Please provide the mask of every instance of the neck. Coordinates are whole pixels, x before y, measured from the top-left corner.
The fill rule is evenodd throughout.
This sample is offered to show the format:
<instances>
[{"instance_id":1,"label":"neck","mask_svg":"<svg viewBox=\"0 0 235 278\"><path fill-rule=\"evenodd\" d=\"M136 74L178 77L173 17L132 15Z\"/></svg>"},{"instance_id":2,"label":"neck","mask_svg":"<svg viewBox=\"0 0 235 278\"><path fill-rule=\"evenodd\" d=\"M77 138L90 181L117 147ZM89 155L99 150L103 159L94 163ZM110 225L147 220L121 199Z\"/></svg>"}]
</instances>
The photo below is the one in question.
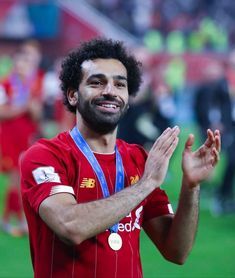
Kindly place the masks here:
<instances>
[{"instance_id":1,"label":"neck","mask_svg":"<svg viewBox=\"0 0 235 278\"><path fill-rule=\"evenodd\" d=\"M88 127L82 122L77 122L77 124L76 125L86 142L89 146L93 152L102 153L111 153L114 151L116 143L117 128L113 131L109 133L105 134L100 134L95 132Z\"/></svg>"}]
</instances>

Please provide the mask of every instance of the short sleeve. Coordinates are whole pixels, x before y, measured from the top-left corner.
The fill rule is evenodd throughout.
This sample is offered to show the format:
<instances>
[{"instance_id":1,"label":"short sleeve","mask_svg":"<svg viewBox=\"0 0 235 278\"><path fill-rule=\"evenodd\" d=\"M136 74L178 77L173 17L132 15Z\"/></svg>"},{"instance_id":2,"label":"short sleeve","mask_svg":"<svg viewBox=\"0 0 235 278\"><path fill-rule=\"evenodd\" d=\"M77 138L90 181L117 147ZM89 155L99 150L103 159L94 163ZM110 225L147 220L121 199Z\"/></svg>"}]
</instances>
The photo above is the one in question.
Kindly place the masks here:
<instances>
[{"instance_id":1,"label":"short sleeve","mask_svg":"<svg viewBox=\"0 0 235 278\"><path fill-rule=\"evenodd\" d=\"M144 209L144 212L143 221L146 221L152 218L168 214L173 214L173 210L168 198L168 197L164 190L161 190L160 188L158 188L153 191L154 192L148 196Z\"/></svg>"},{"instance_id":2,"label":"short sleeve","mask_svg":"<svg viewBox=\"0 0 235 278\"><path fill-rule=\"evenodd\" d=\"M36 144L23 154L22 158L20 159L21 179L21 189L23 201L28 202L31 208L37 213L40 205L43 200L48 197L55 194L60 193L65 193L74 194L74 190L69 184L67 170L64 161L62 160L63 154L56 153L56 152L41 144Z\"/></svg>"}]
</instances>

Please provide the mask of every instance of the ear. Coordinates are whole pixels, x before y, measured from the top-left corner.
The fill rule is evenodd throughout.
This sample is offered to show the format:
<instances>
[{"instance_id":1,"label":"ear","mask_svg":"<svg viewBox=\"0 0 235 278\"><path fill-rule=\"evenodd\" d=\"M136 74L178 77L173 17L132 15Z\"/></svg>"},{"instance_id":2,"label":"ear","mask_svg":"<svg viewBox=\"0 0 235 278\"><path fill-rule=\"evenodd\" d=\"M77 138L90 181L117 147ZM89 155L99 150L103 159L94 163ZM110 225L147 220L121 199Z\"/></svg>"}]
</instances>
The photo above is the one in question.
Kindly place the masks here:
<instances>
[{"instance_id":1,"label":"ear","mask_svg":"<svg viewBox=\"0 0 235 278\"><path fill-rule=\"evenodd\" d=\"M78 91L76 91L73 89L68 89L67 94L68 102L69 102L71 106L76 106L78 101Z\"/></svg>"}]
</instances>

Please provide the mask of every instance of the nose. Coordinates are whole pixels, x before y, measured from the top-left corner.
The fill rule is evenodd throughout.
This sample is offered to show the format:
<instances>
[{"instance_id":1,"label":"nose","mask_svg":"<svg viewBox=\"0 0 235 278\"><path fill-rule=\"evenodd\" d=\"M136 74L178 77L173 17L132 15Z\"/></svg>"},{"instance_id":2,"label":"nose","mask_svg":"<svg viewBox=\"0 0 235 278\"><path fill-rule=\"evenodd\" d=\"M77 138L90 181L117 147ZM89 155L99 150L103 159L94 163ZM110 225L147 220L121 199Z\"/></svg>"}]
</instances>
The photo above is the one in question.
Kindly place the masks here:
<instances>
[{"instance_id":1,"label":"nose","mask_svg":"<svg viewBox=\"0 0 235 278\"><path fill-rule=\"evenodd\" d=\"M105 87L103 91L103 94L109 94L113 95L114 93L114 86L109 82L108 82Z\"/></svg>"}]
</instances>

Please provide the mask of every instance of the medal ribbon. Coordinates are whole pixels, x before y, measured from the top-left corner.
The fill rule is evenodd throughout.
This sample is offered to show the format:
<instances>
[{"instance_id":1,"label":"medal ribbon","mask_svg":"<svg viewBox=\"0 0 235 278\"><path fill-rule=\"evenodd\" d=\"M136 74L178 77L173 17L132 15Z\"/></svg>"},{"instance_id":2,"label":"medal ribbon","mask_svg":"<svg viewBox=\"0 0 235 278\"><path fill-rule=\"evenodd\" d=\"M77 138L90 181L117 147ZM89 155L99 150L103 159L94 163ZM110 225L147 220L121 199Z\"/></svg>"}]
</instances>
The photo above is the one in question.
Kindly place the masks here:
<instances>
[{"instance_id":1,"label":"medal ribbon","mask_svg":"<svg viewBox=\"0 0 235 278\"><path fill-rule=\"evenodd\" d=\"M75 126L70 132L70 134L72 138L76 145L79 149L84 155L87 159L94 171L99 181L102 191L104 198L106 198L110 196L110 194L106 180L105 176L101 167L95 156L89 146L84 139L77 127ZM115 147L116 161L116 176L115 189L115 193L123 189L124 187L124 173L122 159L117 147L116 145ZM118 229L118 222L108 229L112 232L113 232L117 233Z\"/></svg>"}]
</instances>

